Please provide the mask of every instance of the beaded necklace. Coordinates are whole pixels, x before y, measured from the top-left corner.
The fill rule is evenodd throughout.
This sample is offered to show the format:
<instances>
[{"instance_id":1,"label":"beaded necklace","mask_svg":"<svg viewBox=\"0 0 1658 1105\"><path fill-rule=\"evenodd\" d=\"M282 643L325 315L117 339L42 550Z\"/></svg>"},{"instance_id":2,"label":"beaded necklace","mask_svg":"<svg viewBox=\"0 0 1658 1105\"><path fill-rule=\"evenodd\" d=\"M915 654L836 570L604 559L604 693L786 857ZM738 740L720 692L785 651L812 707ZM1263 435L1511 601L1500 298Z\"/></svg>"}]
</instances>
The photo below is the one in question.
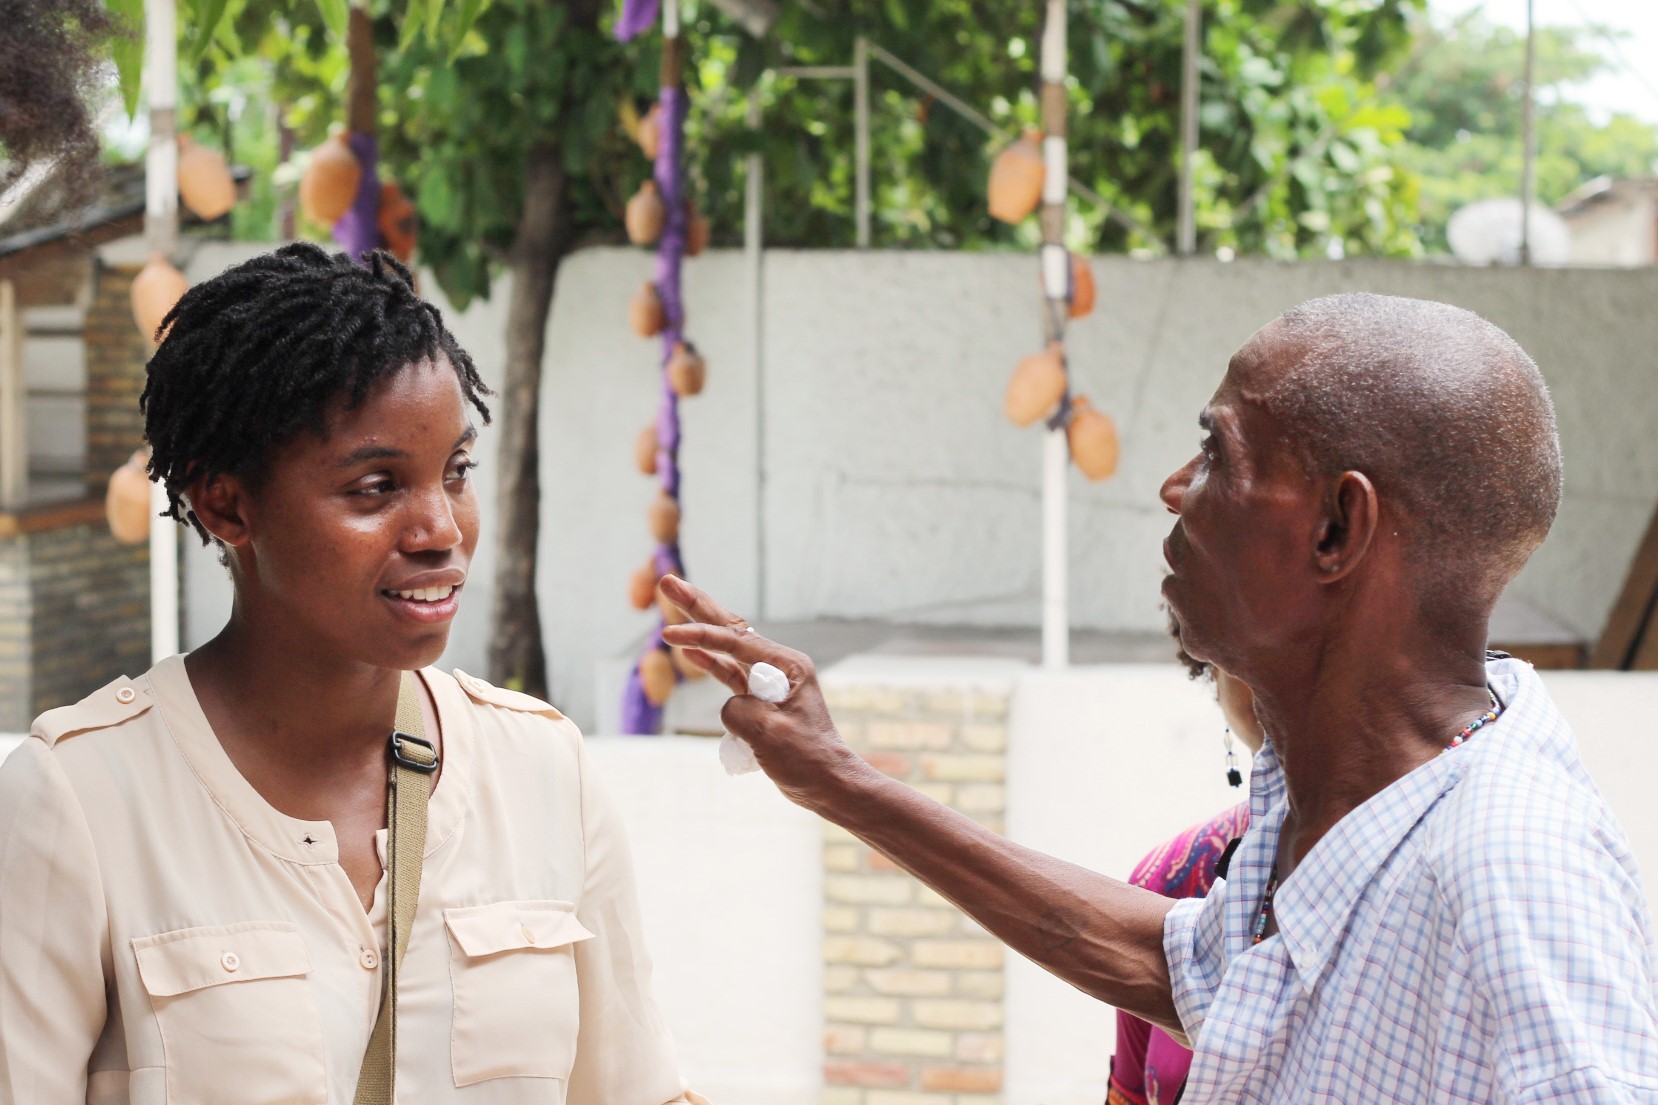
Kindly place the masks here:
<instances>
[{"instance_id":1,"label":"beaded necklace","mask_svg":"<svg viewBox=\"0 0 1658 1105\"><path fill-rule=\"evenodd\" d=\"M1456 734L1439 755L1443 755L1460 746L1478 730L1495 721L1503 713L1505 706L1496 695L1494 690L1488 686L1490 709ZM1273 899L1278 885L1278 873L1276 863L1270 873L1252 935L1252 946L1263 942L1267 928L1271 920Z\"/></svg>"}]
</instances>

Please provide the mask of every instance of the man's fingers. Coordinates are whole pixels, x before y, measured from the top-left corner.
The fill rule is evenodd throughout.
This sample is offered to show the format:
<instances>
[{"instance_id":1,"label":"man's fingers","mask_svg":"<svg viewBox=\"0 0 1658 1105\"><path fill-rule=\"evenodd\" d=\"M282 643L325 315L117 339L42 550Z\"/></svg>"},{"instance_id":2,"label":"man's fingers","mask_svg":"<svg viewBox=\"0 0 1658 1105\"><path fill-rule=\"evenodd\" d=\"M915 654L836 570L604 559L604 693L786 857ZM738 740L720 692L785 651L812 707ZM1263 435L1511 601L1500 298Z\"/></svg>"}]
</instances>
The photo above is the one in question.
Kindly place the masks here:
<instances>
[{"instance_id":1,"label":"man's fingers","mask_svg":"<svg viewBox=\"0 0 1658 1105\"><path fill-rule=\"evenodd\" d=\"M811 662L805 655L751 631L742 631L726 626L694 622L664 627L663 638L669 644L727 655L746 665L764 662L779 668L790 678L791 684L797 685L807 680L813 673Z\"/></svg>"},{"instance_id":2,"label":"man's fingers","mask_svg":"<svg viewBox=\"0 0 1658 1105\"><path fill-rule=\"evenodd\" d=\"M768 720L774 720L779 716L776 708L752 696L741 694L728 699L721 711L721 721L727 731L738 737L751 738L765 731Z\"/></svg>"},{"instance_id":3,"label":"man's fingers","mask_svg":"<svg viewBox=\"0 0 1658 1105\"><path fill-rule=\"evenodd\" d=\"M747 694L747 677L741 665L730 659L695 648L686 648L682 650L682 656L698 668L710 674L735 695Z\"/></svg>"},{"instance_id":4,"label":"man's fingers","mask_svg":"<svg viewBox=\"0 0 1658 1105\"><path fill-rule=\"evenodd\" d=\"M731 613L701 589L679 577L670 573L662 577L658 584L659 591L670 601L688 614L693 621L731 627L739 627L745 624L741 618Z\"/></svg>"}]
</instances>

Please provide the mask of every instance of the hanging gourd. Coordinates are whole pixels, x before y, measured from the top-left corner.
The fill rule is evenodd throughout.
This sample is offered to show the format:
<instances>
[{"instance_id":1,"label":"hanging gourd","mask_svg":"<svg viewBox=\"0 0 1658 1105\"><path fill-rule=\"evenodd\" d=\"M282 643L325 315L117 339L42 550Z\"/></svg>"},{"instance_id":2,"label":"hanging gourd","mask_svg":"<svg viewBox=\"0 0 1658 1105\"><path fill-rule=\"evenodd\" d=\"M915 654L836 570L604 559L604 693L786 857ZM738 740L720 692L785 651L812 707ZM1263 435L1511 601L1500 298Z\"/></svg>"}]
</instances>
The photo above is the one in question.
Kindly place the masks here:
<instances>
[{"instance_id":1,"label":"hanging gourd","mask_svg":"<svg viewBox=\"0 0 1658 1105\"><path fill-rule=\"evenodd\" d=\"M1039 133L1030 130L1025 136L1002 150L993 161L988 188L990 214L999 220L1016 225L1034 212L1041 200L1045 171Z\"/></svg>"},{"instance_id":2,"label":"hanging gourd","mask_svg":"<svg viewBox=\"0 0 1658 1105\"><path fill-rule=\"evenodd\" d=\"M685 252L687 256L694 257L702 253L708 246L711 238L711 226L709 220L698 212L694 204L687 203L687 235Z\"/></svg>"},{"instance_id":3,"label":"hanging gourd","mask_svg":"<svg viewBox=\"0 0 1658 1105\"><path fill-rule=\"evenodd\" d=\"M1090 314L1096 303L1097 292L1095 280L1091 264L1086 258L1075 253L1070 253L1071 294L1069 312L1069 318L1078 319Z\"/></svg>"},{"instance_id":4,"label":"hanging gourd","mask_svg":"<svg viewBox=\"0 0 1658 1105\"><path fill-rule=\"evenodd\" d=\"M236 200L236 187L225 158L221 152L197 144L189 135L179 135L179 157L177 169L179 194L184 206L203 221L212 221L222 217L232 209Z\"/></svg>"},{"instance_id":5,"label":"hanging gourd","mask_svg":"<svg viewBox=\"0 0 1658 1105\"><path fill-rule=\"evenodd\" d=\"M638 336L646 338L653 337L661 333L665 322L665 314L659 292L654 284L648 281L643 284L630 303L629 314L630 325Z\"/></svg>"},{"instance_id":6,"label":"hanging gourd","mask_svg":"<svg viewBox=\"0 0 1658 1105\"><path fill-rule=\"evenodd\" d=\"M653 563L648 563L630 574L628 590L630 604L634 609L643 611L649 608L655 600L656 587L659 578Z\"/></svg>"},{"instance_id":7,"label":"hanging gourd","mask_svg":"<svg viewBox=\"0 0 1658 1105\"><path fill-rule=\"evenodd\" d=\"M636 245L645 246L655 244L660 237L666 221L666 210L655 181L646 179L626 205L625 224L630 241Z\"/></svg>"},{"instance_id":8,"label":"hanging gourd","mask_svg":"<svg viewBox=\"0 0 1658 1105\"><path fill-rule=\"evenodd\" d=\"M1094 408L1087 398L1075 395L1071 401L1071 415L1067 431L1070 453L1077 468L1090 480L1102 481L1111 477L1116 470L1119 456L1119 442L1115 426L1110 417Z\"/></svg>"},{"instance_id":9,"label":"hanging gourd","mask_svg":"<svg viewBox=\"0 0 1658 1105\"><path fill-rule=\"evenodd\" d=\"M312 153L299 185L299 204L308 218L325 226L332 226L352 205L362 177L362 166L343 135L335 135L324 142Z\"/></svg>"},{"instance_id":10,"label":"hanging gourd","mask_svg":"<svg viewBox=\"0 0 1658 1105\"><path fill-rule=\"evenodd\" d=\"M188 289L188 281L162 252L152 253L147 263L135 277L131 286L131 300L135 321L140 331L150 340L157 340L157 332L163 320Z\"/></svg>"},{"instance_id":11,"label":"hanging gourd","mask_svg":"<svg viewBox=\"0 0 1658 1105\"><path fill-rule=\"evenodd\" d=\"M146 470L148 458L147 452L141 449L133 453L131 457L111 475L106 492L106 518L112 534L122 544L134 545L144 543L148 538L151 521L150 498L151 485Z\"/></svg>"},{"instance_id":12,"label":"hanging gourd","mask_svg":"<svg viewBox=\"0 0 1658 1105\"><path fill-rule=\"evenodd\" d=\"M395 181L382 182L380 190L378 228L383 246L405 264L412 262L417 242L418 230L418 213L414 204L410 201Z\"/></svg>"},{"instance_id":13,"label":"hanging gourd","mask_svg":"<svg viewBox=\"0 0 1658 1105\"><path fill-rule=\"evenodd\" d=\"M659 103L654 103L640 121L636 137L640 148L646 158L654 163L658 155L661 132L661 111Z\"/></svg>"},{"instance_id":14,"label":"hanging gourd","mask_svg":"<svg viewBox=\"0 0 1658 1105\"><path fill-rule=\"evenodd\" d=\"M639 675L642 688L647 700L654 706L661 707L672 694L676 681L675 670L667 652L661 648L653 647L641 657L639 664Z\"/></svg>"},{"instance_id":15,"label":"hanging gourd","mask_svg":"<svg viewBox=\"0 0 1658 1105\"><path fill-rule=\"evenodd\" d=\"M698 395L702 390L706 380L706 362L693 346L685 342L677 342L666 366L669 383L675 394L683 398Z\"/></svg>"},{"instance_id":16,"label":"hanging gourd","mask_svg":"<svg viewBox=\"0 0 1658 1105\"><path fill-rule=\"evenodd\" d=\"M652 503L648 512L649 528L654 538L660 544L670 546L677 544L681 514L680 506L677 500L663 490Z\"/></svg>"},{"instance_id":17,"label":"hanging gourd","mask_svg":"<svg viewBox=\"0 0 1658 1105\"><path fill-rule=\"evenodd\" d=\"M1051 342L1043 352L1026 357L1019 364L1009 381L1004 398L1004 413L1013 424L1020 427L1029 426L1050 413L1062 399L1067 387L1063 346L1058 342Z\"/></svg>"},{"instance_id":18,"label":"hanging gourd","mask_svg":"<svg viewBox=\"0 0 1658 1105\"><path fill-rule=\"evenodd\" d=\"M635 462L640 474L651 477L657 473L657 458L659 447L656 426L648 425L640 431L635 443Z\"/></svg>"}]
</instances>

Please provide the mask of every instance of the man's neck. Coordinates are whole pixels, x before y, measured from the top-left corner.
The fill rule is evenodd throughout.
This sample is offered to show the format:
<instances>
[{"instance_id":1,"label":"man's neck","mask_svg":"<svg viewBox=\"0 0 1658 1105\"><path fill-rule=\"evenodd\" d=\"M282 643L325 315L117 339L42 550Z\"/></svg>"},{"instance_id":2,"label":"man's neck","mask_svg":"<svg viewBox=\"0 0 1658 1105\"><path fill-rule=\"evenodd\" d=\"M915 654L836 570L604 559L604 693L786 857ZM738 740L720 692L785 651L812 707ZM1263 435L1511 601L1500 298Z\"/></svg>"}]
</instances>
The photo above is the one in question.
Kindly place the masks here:
<instances>
[{"instance_id":1,"label":"man's neck","mask_svg":"<svg viewBox=\"0 0 1658 1105\"><path fill-rule=\"evenodd\" d=\"M1397 640L1390 647L1373 640L1356 649L1332 641L1318 651L1317 663L1268 681L1256 689L1257 712L1271 737L1283 769L1289 805L1279 856L1284 877L1338 821L1403 776L1438 757L1462 729L1488 709L1482 645L1453 651L1422 647L1423 633L1413 649ZM1483 643L1483 626L1476 636Z\"/></svg>"}]
</instances>

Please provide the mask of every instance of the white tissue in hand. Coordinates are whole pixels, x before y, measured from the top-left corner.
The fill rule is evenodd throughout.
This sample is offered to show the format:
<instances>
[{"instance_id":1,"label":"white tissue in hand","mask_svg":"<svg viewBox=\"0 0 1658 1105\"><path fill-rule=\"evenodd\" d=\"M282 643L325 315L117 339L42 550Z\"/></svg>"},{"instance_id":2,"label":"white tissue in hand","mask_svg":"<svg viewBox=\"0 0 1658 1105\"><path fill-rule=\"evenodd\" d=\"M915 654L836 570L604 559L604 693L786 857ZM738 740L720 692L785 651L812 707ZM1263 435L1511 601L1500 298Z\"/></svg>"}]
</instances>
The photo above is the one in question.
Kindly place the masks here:
<instances>
[{"instance_id":1,"label":"white tissue in hand","mask_svg":"<svg viewBox=\"0 0 1658 1105\"><path fill-rule=\"evenodd\" d=\"M719 759L728 775L735 776L750 773L760 768L751 746L745 741L727 732L722 738L719 745Z\"/></svg>"},{"instance_id":2,"label":"white tissue in hand","mask_svg":"<svg viewBox=\"0 0 1658 1105\"><path fill-rule=\"evenodd\" d=\"M789 694L789 681L785 673L775 666L762 662L753 665L749 673L748 684L749 694L765 702L772 703L782 702Z\"/></svg>"}]
</instances>

